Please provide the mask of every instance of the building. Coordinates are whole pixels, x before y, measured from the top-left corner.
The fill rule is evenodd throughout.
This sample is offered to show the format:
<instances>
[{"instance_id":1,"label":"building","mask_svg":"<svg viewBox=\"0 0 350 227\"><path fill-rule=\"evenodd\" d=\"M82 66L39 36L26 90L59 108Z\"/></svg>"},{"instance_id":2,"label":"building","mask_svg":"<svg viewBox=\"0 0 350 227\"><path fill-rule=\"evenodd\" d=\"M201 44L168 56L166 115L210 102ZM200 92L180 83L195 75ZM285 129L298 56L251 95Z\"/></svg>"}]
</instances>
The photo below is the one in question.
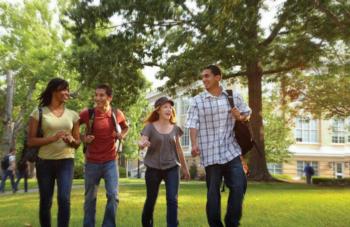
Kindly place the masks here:
<instances>
[{"instance_id":1,"label":"building","mask_svg":"<svg viewBox=\"0 0 350 227\"><path fill-rule=\"evenodd\" d=\"M295 143L290 146L289 150L292 154L290 159L283 163L268 163L268 168L271 174L283 174L297 180L302 178L304 174L303 170L307 163L314 167L316 177L317 176L336 178L341 178L350 177L350 119L334 119L326 120L314 119L311 117L295 117L294 132ZM187 111L191 98L184 93L184 90L178 89L177 96L173 98L177 114L178 125L183 128L184 134L181 139L181 143L184 150L186 159L189 167L195 164L199 170L199 175L204 174L204 170L199 163L199 158L191 158L191 147L189 135L189 130L184 127L187 115ZM151 105L160 97L165 95L158 92L150 92L147 97Z\"/></svg>"}]
</instances>

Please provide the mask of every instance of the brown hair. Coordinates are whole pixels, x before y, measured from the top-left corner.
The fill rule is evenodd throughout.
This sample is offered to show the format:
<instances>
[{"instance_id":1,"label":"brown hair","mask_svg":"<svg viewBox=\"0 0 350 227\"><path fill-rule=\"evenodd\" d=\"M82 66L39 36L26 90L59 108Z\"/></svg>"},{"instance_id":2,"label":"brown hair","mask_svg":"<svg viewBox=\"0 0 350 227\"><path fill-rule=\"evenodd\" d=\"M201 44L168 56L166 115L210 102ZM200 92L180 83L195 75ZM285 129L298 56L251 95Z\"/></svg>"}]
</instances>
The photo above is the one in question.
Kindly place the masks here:
<instances>
[{"instance_id":1,"label":"brown hair","mask_svg":"<svg viewBox=\"0 0 350 227\"><path fill-rule=\"evenodd\" d=\"M151 112L145 120L144 122L145 124L152 123L158 120L159 119L159 115L157 111L159 110L161 106L158 107ZM174 108L172 106L172 113L169 121L171 122L169 123L175 124L176 122L176 113Z\"/></svg>"}]
</instances>

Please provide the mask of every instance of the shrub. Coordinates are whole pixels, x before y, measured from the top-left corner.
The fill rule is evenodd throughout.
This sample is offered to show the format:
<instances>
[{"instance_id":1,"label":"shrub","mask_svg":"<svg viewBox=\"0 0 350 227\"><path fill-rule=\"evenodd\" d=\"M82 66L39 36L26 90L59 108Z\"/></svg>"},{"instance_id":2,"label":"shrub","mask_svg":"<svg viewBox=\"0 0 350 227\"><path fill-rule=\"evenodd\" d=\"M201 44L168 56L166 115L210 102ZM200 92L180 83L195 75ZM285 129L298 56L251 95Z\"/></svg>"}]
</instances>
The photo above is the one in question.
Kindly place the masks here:
<instances>
[{"instance_id":1,"label":"shrub","mask_svg":"<svg viewBox=\"0 0 350 227\"><path fill-rule=\"evenodd\" d=\"M84 177L84 164L80 165L75 165L74 170L74 179L83 179Z\"/></svg>"},{"instance_id":2,"label":"shrub","mask_svg":"<svg viewBox=\"0 0 350 227\"><path fill-rule=\"evenodd\" d=\"M126 178L126 171L125 167L119 166L119 177L122 178Z\"/></svg>"},{"instance_id":3,"label":"shrub","mask_svg":"<svg viewBox=\"0 0 350 227\"><path fill-rule=\"evenodd\" d=\"M195 162L194 161L190 167L189 171L191 178L192 179L196 179L197 177L197 171L198 173L197 168L197 166Z\"/></svg>"},{"instance_id":4,"label":"shrub","mask_svg":"<svg viewBox=\"0 0 350 227\"><path fill-rule=\"evenodd\" d=\"M313 184L320 185L324 185L329 186L333 185L340 186L350 186L350 178L345 178L339 179L333 178L317 177L313 177L312 180Z\"/></svg>"}]
</instances>

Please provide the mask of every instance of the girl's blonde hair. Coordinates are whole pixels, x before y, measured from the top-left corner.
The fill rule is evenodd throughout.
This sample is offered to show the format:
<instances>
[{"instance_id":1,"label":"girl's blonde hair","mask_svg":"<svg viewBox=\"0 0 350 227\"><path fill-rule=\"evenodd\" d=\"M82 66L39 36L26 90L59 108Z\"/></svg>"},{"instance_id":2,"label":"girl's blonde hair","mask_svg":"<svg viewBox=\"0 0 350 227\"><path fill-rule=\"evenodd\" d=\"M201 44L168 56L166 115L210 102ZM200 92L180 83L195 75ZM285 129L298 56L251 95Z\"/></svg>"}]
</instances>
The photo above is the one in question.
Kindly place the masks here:
<instances>
[{"instance_id":1,"label":"girl's blonde hair","mask_svg":"<svg viewBox=\"0 0 350 227\"><path fill-rule=\"evenodd\" d=\"M144 122L145 124L152 123L158 120L159 119L159 115L157 111L159 110L161 106L158 107L151 112L145 120ZM169 121L171 122L169 123L175 124L176 122L176 113L174 107L172 107L172 113Z\"/></svg>"}]
</instances>

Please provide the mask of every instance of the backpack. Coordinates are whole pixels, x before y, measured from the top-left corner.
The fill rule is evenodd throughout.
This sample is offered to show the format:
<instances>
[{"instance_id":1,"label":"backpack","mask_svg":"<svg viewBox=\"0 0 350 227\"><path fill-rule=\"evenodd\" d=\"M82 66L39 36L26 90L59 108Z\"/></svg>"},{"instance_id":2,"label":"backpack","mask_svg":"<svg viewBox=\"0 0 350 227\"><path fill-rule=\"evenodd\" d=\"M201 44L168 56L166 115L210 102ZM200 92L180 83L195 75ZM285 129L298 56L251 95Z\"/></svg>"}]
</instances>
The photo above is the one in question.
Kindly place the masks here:
<instances>
[{"instance_id":1,"label":"backpack","mask_svg":"<svg viewBox=\"0 0 350 227\"><path fill-rule=\"evenodd\" d=\"M243 155L247 154L253 147L253 146L257 147L252 137L252 134L250 130L250 126L248 121L243 121L245 122L240 121L236 121L235 124L233 131L234 131L236 140L238 144L241 148L242 154ZM231 108L234 108L235 106L233 98L233 94L232 90L226 90L227 94L228 92L228 97L227 97L230 104Z\"/></svg>"},{"instance_id":2,"label":"backpack","mask_svg":"<svg viewBox=\"0 0 350 227\"><path fill-rule=\"evenodd\" d=\"M93 131L94 118L95 116L94 108L89 108L88 111L89 117L88 130L86 134L87 135L91 135ZM115 111L118 109L112 109L112 121L116 132L119 133L121 132L121 128L117 120L117 116L115 115L119 112ZM116 144L116 152L120 153L121 151L122 153L122 141L121 141L118 139L117 138L115 142ZM84 143L83 146L83 153L86 153L88 145L89 144Z\"/></svg>"},{"instance_id":3,"label":"backpack","mask_svg":"<svg viewBox=\"0 0 350 227\"><path fill-rule=\"evenodd\" d=\"M24 140L24 144L23 153L24 151L23 159L28 161L31 162L36 162L38 158L38 152L40 148L39 146L37 147L28 147L27 144L28 139L28 135L26 135ZM39 114L38 127L36 135L38 137L43 137L42 122L42 108L40 107L38 107Z\"/></svg>"},{"instance_id":4,"label":"backpack","mask_svg":"<svg viewBox=\"0 0 350 227\"><path fill-rule=\"evenodd\" d=\"M10 165L10 161L9 159L10 155L5 155L2 160L1 163L1 167L3 171L7 170L8 169Z\"/></svg>"}]
</instances>

